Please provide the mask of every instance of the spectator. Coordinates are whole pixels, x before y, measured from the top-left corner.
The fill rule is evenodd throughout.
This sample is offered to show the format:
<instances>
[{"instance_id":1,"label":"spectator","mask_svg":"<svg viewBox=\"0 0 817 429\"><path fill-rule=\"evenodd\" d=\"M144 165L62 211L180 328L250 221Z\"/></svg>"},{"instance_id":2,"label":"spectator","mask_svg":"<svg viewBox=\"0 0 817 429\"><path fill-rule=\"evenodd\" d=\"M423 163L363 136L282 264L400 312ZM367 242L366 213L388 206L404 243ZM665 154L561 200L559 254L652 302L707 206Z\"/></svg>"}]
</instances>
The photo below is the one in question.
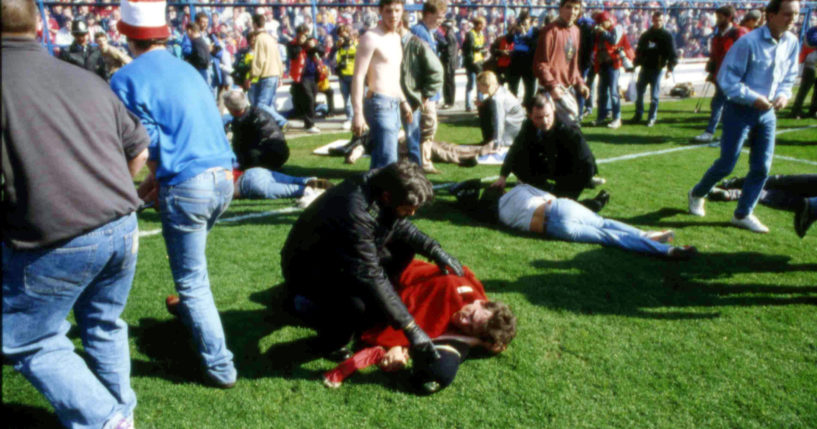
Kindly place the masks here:
<instances>
[{"instance_id":1,"label":"spectator","mask_svg":"<svg viewBox=\"0 0 817 429\"><path fill-rule=\"evenodd\" d=\"M252 47L253 54L250 66L249 77L252 83L249 92L250 103L254 106L263 106L268 108L270 113L279 127L283 129L287 126L287 120L277 112L276 101L276 94L283 72L283 66L277 41L265 31L266 21L264 15L256 14L252 17L254 37Z\"/></svg>"},{"instance_id":2,"label":"spectator","mask_svg":"<svg viewBox=\"0 0 817 429\"><path fill-rule=\"evenodd\" d=\"M618 80L623 63L622 57L630 46L621 26L616 25L615 21L611 14L605 11L600 13L595 20L598 24L595 29L596 38L594 48L595 63L594 68L599 77L598 115L594 125L599 126L605 121L608 113L607 105L609 98L612 110L612 121L607 126L614 129L621 127L621 107Z\"/></svg>"},{"instance_id":3,"label":"spectator","mask_svg":"<svg viewBox=\"0 0 817 429\"><path fill-rule=\"evenodd\" d=\"M50 57L35 39L38 10L31 0L2 0L2 92L3 96L2 225L3 286L2 349L4 361L14 366L48 400L61 423L67 427L132 427L136 397L130 383L130 361L127 323L120 318L132 285L137 261L138 229L135 212L140 203L131 179L141 170L147 157L148 135L137 119L129 113L104 82L82 70ZM75 354L73 341L67 335L72 325L65 319L72 310L86 356Z\"/></svg>"},{"instance_id":4,"label":"spectator","mask_svg":"<svg viewBox=\"0 0 817 429\"><path fill-rule=\"evenodd\" d=\"M511 53L513 50L513 42L514 34L509 32L496 38L490 45L490 50L492 67L491 71L495 73L499 84L502 85L508 81L509 77L511 61Z\"/></svg>"},{"instance_id":5,"label":"spectator","mask_svg":"<svg viewBox=\"0 0 817 429\"><path fill-rule=\"evenodd\" d=\"M353 112L351 100L351 88L358 42L357 37L357 33L352 31L351 25L343 24L338 27L338 38L335 57L336 65L335 69L344 103L344 108L346 120L343 124L343 130L350 130L353 116Z\"/></svg>"},{"instance_id":6,"label":"spectator","mask_svg":"<svg viewBox=\"0 0 817 429\"><path fill-rule=\"evenodd\" d=\"M99 48L90 45L87 26L84 21L76 20L71 23L71 30L74 40L67 50L63 50L60 54L60 59L85 69L94 73L104 79L107 77L104 62Z\"/></svg>"},{"instance_id":7,"label":"spectator","mask_svg":"<svg viewBox=\"0 0 817 429\"><path fill-rule=\"evenodd\" d=\"M95 40L98 46L104 63L106 80L109 80L112 75L121 67L131 62L132 59L125 53L116 47L112 46L108 43L108 37L104 32L100 32L95 35Z\"/></svg>"},{"instance_id":8,"label":"spectator","mask_svg":"<svg viewBox=\"0 0 817 429\"><path fill-rule=\"evenodd\" d=\"M801 55L803 67L800 86L793 105L791 113L792 118L800 119L802 106L806 96L810 89L814 86L817 74L817 25L809 29L806 33ZM817 118L817 86L812 93L811 102L806 117Z\"/></svg>"},{"instance_id":9,"label":"spectator","mask_svg":"<svg viewBox=\"0 0 817 429\"><path fill-rule=\"evenodd\" d=\"M667 71L664 78L669 79L675 66L678 62L672 35L664 27L664 17L662 12L653 12L653 26L640 37L636 51L635 65L640 65L641 67L637 82L636 110L635 115L631 122L637 123L641 121L644 109L644 95L647 85L651 85L651 95L650 108L647 120L647 127L652 127L656 120L660 93L661 71L666 65Z\"/></svg>"},{"instance_id":10,"label":"spectator","mask_svg":"<svg viewBox=\"0 0 817 429\"><path fill-rule=\"evenodd\" d=\"M523 10L519 15L512 31L513 37L513 49L511 53L511 62L508 77L508 83L510 91L516 96L518 96L519 81L523 81L525 92L523 103L529 102L532 98L535 90L535 83L533 72L533 68L534 54L537 48L538 30L536 27L531 25L531 18L528 10Z\"/></svg>"},{"instance_id":11,"label":"spectator","mask_svg":"<svg viewBox=\"0 0 817 429\"><path fill-rule=\"evenodd\" d=\"M170 54L165 48L169 30L164 22L164 13L156 13L155 3L134 2L126 9L119 27L134 54L134 60L116 73L111 80L111 87L132 113L139 117L148 130L151 139L148 165L151 170L137 191L144 200L154 202L160 210L160 218L172 275L181 300L181 319L191 330L209 381L219 388L232 388L236 382L237 374L211 290L208 276L205 250L209 231L231 202L233 191L231 167L235 159L224 132L220 113L205 81L196 78L196 70ZM162 12L166 3L159 2Z\"/></svg>"},{"instance_id":12,"label":"spectator","mask_svg":"<svg viewBox=\"0 0 817 429\"><path fill-rule=\"evenodd\" d=\"M485 19L481 17L477 17L472 20L474 27L468 32L462 45L463 57L463 64L465 68L467 79L465 94L465 111L471 112L471 105L470 92L474 89L476 77L482 70L484 55L487 50L483 33L485 25Z\"/></svg>"},{"instance_id":13,"label":"spectator","mask_svg":"<svg viewBox=\"0 0 817 429\"><path fill-rule=\"evenodd\" d=\"M210 88L210 59L210 46L202 35L199 25L195 22L191 22L187 24L187 32L186 37L189 39L190 49L186 55L185 60L193 66L197 70Z\"/></svg>"},{"instance_id":14,"label":"spectator","mask_svg":"<svg viewBox=\"0 0 817 429\"><path fill-rule=\"evenodd\" d=\"M716 183L731 173L738 159L745 140L752 135L749 169L738 204L731 222L736 226L758 233L768 233L769 229L758 220L752 213L768 175L773 155L776 124L775 111L783 109L791 96L791 89L797 76L797 64L798 44L797 37L789 32L798 18L800 1L771 0L766 7L768 20L766 25L738 40L726 56L717 79L728 100L724 112L724 134L721 140L721 155L704 175L700 181L689 193L689 213L698 216L704 216L704 198Z\"/></svg>"},{"instance_id":15,"label":"spectator","mask_svg":"<svg viewBox=\"0 0 817 429\"><path fill-rule=\"evenodd\" d=\"M747 29L747 33L755 29L762 24L762 15L760 10L751 10L746 13L740 23L740 27L741 26Z\"/></svg>"},{"instance_id":16,"label":"spectator","mask_svg":"<svg viewBox=\"0 0 817 429\"><path fill-rule=\"evenodd\" d=\"M317 89L317 83L320 61L320 53L317 47L317 40L308 36L309 28L303 24L297 28L296 37L287 47L287 53L290 63L290 74L292 81L290 90L294 107L295 116L302 116L304 121L304 128L307 133L315 134L320 133L320 129L315 126L315 113Z\"/></svg>"},{"instance_id":17,"label":"spectator","mask_svg":"<svg viewBox=\"0 0 817 429\"><path fill-rule=\"evenodd\" d=\"M477 78L478 89L483 95L483 101L479 107L479 117L483 140L483 144L490 145L495 151L505 147L510 147L518 134L526 117L524 109L518 100L503 86L499 85L496 75L490 71L483 71Z\"/></svg>"},{"instance_id":18,"label":"spectator","mask_svg":"<svg viewBox=\"0 0 817 429\"><path fill-rule=\"evenodd\" d=\"M443 94L444 103L441 109L445 110L454 106L456 89L455 76L456 70L459 65L459 59L458 55L459 47L455 32L454 22L451 20L445 20L442 29L442 37L438 37L437 41L439 53L439 57L443 66L444 75Z\"/></svg>"}]
</instances>

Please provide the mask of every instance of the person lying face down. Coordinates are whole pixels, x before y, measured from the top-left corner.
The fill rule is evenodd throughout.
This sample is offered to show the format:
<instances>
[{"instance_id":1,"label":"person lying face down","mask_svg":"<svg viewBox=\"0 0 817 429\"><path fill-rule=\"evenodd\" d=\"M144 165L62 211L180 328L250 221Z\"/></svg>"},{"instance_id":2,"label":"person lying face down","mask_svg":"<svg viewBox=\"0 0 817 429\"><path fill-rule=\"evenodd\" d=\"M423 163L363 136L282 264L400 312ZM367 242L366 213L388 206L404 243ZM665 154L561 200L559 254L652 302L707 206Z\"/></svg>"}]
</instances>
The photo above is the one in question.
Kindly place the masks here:
<instances>
[{"instance_id":1,"label":"person lying face down","mask_svg":"<svg viewBox=\"0 0 817 429\"><path fill-rule=\"evenodd\" d=\"M506 304L489 300L482 285L468 268L464 267L463 276L443 274L436 265L413 260L400 277L397 287L398 294L419 327L426 331L433 341L440 356L439 360L427 368L413 368L411 380L418 391L425 394L434 393L449 385L453 381L460 364L474 347L496 354L504 351L516 334L516 318ZM384 326L378 326L361 334L360 341L373 347L362 349L353 357L325 375L325 383L330 387L338 387L344 378L356 370L377 363L384 371L395 371L405 368L410 358L407 338L400 330Z\"/></svg>"}]
</instances>

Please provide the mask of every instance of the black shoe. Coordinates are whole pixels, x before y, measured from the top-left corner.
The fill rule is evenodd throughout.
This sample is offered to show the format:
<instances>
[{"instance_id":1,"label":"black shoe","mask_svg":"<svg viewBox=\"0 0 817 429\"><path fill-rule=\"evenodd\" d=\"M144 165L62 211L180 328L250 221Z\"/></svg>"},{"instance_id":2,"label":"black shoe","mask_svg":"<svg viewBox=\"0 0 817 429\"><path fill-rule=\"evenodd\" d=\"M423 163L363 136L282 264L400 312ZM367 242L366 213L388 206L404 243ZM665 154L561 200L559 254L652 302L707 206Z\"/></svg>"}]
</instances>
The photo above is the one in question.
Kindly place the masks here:
<instances>
[{"instance_id":1,"label":"black shoe","mask_svg":"<svg viewBox=\"0 0 817 429\"><path fill-rule=\"evenodd\" d=\"M642 122L642 118L640 117L633 117L627 122L630 124L638 124Z\"/></svg>"},{"instance_id":2,"label":"black shoe","mask_svg":"<svg viewBox=\"0 0 817 429\"><path fill-rule=\"evenodd\" d=\"M817 218L811 216L811 212L808 200L804 198L802 208L797 211L794 218L794 227L795 231L800 238L803 238L806 234L807 231Z\"/></svg>"},{"instance_id":3,"label":"black shoe","mask_svg":"<svg viewBox=\"0 0 817 429\"><path fill-rule=\"evenodd\" d=\"M478 165L478 161L477 157L473 156L475 157L470 157L462 159L460 161L458 165L461 167L474 167Z\"/></svg>"},{"instance_id":4,"label":"black shoe","mask_svg":"<svg viewBox=\"0 0 817 429\"><path fill-rule=\"evenodd\" d=\"M697 255L698 251L696 247L692 246L684 246L680 247L672 247L667 255L668 259L679 260L688 260Z\"/></svg>"},{"instance_id":5,"label":"black shoe","mask_svg":"<svg viewBox=\"0 0 817 429\"><path fill-rule=\"evenodd\" d=\"M731 177L733 178L726 179L721 182L718 187L724 189L730 189L741 188L742 186L742 179L738 177Z\"/></svg>"},{"instance_id":6,"label":"black shoe","mask_svg":"<svg viewBox=\"0 0 817 429\"><path fill-rule=\"evenodd\" d=\"M592 199L597 202L598 206L598 210L596 210L596 212L600 211L602 209L606 206L609 201L610 197L610 195L606 190L602 190Z\"/></svg>"}]
</instances>

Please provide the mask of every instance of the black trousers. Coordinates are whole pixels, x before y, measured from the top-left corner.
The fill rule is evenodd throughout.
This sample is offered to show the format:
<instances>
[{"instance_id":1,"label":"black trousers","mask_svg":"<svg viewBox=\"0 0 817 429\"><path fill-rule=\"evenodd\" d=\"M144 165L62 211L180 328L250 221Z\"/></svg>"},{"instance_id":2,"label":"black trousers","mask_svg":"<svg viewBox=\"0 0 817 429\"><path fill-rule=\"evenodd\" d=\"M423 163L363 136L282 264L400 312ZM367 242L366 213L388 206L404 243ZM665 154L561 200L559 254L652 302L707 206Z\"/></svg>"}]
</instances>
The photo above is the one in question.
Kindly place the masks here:
<instances>
[{"instance_id":1,"label":"black trousers","mask_svg":"<svg viewBox=\"0 0 817 429\"><path fill-rule=\"evenodd\" d=\"M817 113L817 86L814 85L816 79L814 68L806 68L803 72L800 86L795 99L792 109L792 115L796 116L800 116L803 104L806 96L810 88L814 86L815 90L812 94L810 106L808 110L807 116L812 117Z\"/></svg>"},{"instance_id":2,"label":"black trousers","mask_svg":"<svg viewBox=\"0 0 817 429\"><path fill-rule=\"evenodd\" d=\"M512 55L511 62L508 72L508 85L510 91L518 98L518 92L520 80L522 81L525 91L525 95L523 101L523 105L527 105L533 98L536 81L533 75L533 57L526 54L516 54Z\"/></svg>"},{"instance_id":3,"label":"black trousers","mask_svg":"<svg viewBox=\"0 0 817 429\"><path fill-rule=\"evenodd\" d=\"M796 211L802 208L804 198L814 197L817 196L817 174L804 174L802 175L775 175L769 176L760 195L759 203L772 208L789 211ZM739 178L730 184L730 189L742 189L745 178Z\"/></svg>"},{"instance_id":4,"label":"black trousers","mask_svg":"<svg viewBox=\"0 0 817 429\"><path fill-rule=\"evenodd\" d=\"M455 92L456 88L455 79L456 64L452 64L451 62L444 64L444 72L443 79L444 77L443 89L444 103L448 105L453 105L455 101Z\"/></svg>"},{"instance_id":5,"label":"black trousers","mask_svg":"<svg viewBox=\"0 0 817 429\"><path fill-rule=\"evenodd\" d=\"M291 89L291 93L296 116L302 116L304 121L305 128L310 128L314 126L315 122L315 100L317 93L317 85L314 77L303 77L302 82L293 82Z\"/></svg>"},{"instance_id":6,"label":"black trousers","mask_svg":"<svg viewBox=\"0 0 817 429\"><path fill-rule=\"evenodd\" d=\"M296 314L318 332L318 350L326 352L334 351L346 345L356 336L369 329L389 323L389 317L384 311L384 306L368 291L359 285L340 283L336 273L327 272L319 275L309 275L302 281L287 281L287 297L295 302ZM393 242L386 245L381 254L380 262L392 284L396 284L400 276L415 256L414 249L401 242ZM308 310L298 310L298 301L303 302L304 297L311 305ZM303 269L314 271L314 267L303 267Z\"/></svg>"},{"instance_id":7,"label":"black trousers","mask_svg":"<svg viewBox=\"0 0 817 429\"><path fill-rule=\"evenodd\" d=\"M493 122L494 121L496 105L491 97L491 99L485 99L483 103L478 108L478 114L483 143L490 141L493 137L496 131L496 128Z\"/></svg>"}]
</instances>

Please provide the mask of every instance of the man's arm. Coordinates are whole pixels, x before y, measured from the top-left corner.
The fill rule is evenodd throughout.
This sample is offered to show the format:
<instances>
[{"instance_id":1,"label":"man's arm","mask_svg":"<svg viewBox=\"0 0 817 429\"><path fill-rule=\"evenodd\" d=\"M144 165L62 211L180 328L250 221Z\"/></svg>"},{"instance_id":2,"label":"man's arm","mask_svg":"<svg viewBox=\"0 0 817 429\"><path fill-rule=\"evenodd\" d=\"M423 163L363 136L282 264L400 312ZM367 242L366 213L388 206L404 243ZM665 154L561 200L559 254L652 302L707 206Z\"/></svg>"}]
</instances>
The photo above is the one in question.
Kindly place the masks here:
<instances>
[{"instance_id":1,"label":"man's arm","mask_svg":"<svg viewBox=\"0 0 817 429\"><path fill-rule=\"evenodd\" d=\"M546 90L551 91L555 88L555 79L551 64L548 62L549 54L549 48L552 41L551 38L552 30L541 31L534 56L534 72L539 82Z\"/></svg>"},{"instance_id":2,"label":"man's arm","mask_svg":"<svg viewBox=\"0 0 817 429\"><path fill-rule=\"evenodd\" d=\"M523 123L522 128L509 149L506 155L500 170L500 175L499 179L490 185L491 187L504 188L508 177L513 171L515 164L520 157L525 158L523 154L525 152L524 148L527 146L526 142L529 133L528 128L535 129L528 118Z\"/></svg>"},{"instance_id":3,"label":"man's arm","mask_svg":"<svg viewBox=\"0 0 817 429\"><path fill-rule=\"evenodd\" d=\"M375 41L370 32L366 32L362 37L358 46L356 55L352 82L351 93L353 112L353 131L354 135L361 135L365 132L366 124L363 112L363 95L366 77L375 48Z\"/></svg>"},{"instance_id":4,"label":"man's arm","mask_svg":"<svg viewBox=\"0 0 817 429\"><path fill-rule=\"evenodd\" d=\"M789 66L776 90L775 94L772 94L772 99L773 107L777 110L783 109L786 105L792 94L791 91L798 75L799 68L797 59L799 50L799 43L793 43L791 47L791 51L788 56Z\"/></svg>"},{"instance_id":5,"label":"man's arm","mask_svg":"<svg viewBox=\"0 0 817 429\"><path fill-rule=\"evenodd\" d=\"M423 60L425 72L425 83L421 91L423 99L428 99L433 97L442 90L443 82L443 69L442 64L439 59L429 47L423 42Z\"/></svg>"},{"instance_id":6,"label":"man's arm","mask_svg":"<svg viewBox=\"0 0 817 429\"><path fill-rule=\"evenodd\" d=\"M678 55L674 39L671 34L667 31L665 31L665 45L667 61L667 69L668 73L673 72L675 67L678 63Z\"/></svg>"},{"instance_id":7,"label":"man's arm","mask_svg":"<svg viewBox=\"0 0 817 429\"><path fill-rule=\"evenodd\" d=\"M743 76L746 74L751 57L751 47L747 40L741 39L730 48L724 59L717 77L717 82L720 88L729 100L743 105L754 106L761 110L767 110L772 107L767 98L757 93L742 82Z\"/></svg>"}]
</instances>

